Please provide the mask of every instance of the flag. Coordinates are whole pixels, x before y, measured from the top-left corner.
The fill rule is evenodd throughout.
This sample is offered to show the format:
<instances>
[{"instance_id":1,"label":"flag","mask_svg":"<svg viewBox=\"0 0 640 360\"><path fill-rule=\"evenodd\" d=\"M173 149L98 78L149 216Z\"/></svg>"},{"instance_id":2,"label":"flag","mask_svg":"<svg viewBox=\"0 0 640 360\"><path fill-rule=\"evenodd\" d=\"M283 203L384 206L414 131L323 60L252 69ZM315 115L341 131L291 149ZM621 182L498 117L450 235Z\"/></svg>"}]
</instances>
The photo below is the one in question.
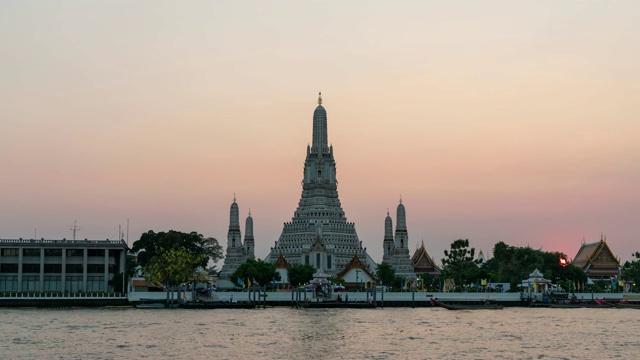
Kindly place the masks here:
<instances>
[{"instance_id":1,"label":"flag","mask_svg":"<svg viewBox=\"0 0 640 360\"><path fill-rule=\"evenodd\" d=\"M482 279L480 284L482 285L480 286L486 286L487 284L487 279Z\"/></svg>"},{"instance_id":2,"label":"flag","mask_svg":"<svg viewBox=\"0 0 640 360\"><path fill-rule=\"evenodd\" d=\"M247 280L248 287L251 287L252 285L251 281L248 277Z\"/></svg>"},{"instance_id":3,"label":"flag","mask_svg":"<svg viewBox=\"0 0 640 360\"><path fill-rule=\"evenodd\" d=\"M244 283L241 278L238 278L237 280L237 284L243 287L244 289Z\"/></svg>"},{"instance_id":4,"label":"flag","mask_svg":"<svg viewBox=\"0 0 640 360\"><path fill-rule=\"evenodd\" d=\"M254 279L256 278L253 278L253 282L254 286L259 286L259 283Z\"/></svg>"}]
</instances>

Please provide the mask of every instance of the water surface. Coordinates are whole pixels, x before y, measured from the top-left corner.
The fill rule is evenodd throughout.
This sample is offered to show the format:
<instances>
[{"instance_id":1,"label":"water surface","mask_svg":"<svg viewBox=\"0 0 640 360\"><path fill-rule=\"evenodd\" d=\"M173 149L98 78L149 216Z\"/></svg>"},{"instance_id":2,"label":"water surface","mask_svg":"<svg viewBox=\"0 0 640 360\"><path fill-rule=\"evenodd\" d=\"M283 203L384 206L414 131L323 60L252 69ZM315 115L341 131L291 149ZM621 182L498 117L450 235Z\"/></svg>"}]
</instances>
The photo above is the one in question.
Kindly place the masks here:
<instances>
[{"instance_id":1,"label":"water surface","mask_svg":"<svg viewBox=\"0 0 640 360\"><path fill-rule=\"evenodd\" d=\"M632 309L545 309L511 308L500 310L451 311L440 308L336 309L295 310L287 307L261 310L116 309L0 309L0 359L128 359L139 358L162 359L166 358L189 359L211 358L222 359L462 359L634 359L640 357L640 311Z\"/></svg>"}]
</instances>

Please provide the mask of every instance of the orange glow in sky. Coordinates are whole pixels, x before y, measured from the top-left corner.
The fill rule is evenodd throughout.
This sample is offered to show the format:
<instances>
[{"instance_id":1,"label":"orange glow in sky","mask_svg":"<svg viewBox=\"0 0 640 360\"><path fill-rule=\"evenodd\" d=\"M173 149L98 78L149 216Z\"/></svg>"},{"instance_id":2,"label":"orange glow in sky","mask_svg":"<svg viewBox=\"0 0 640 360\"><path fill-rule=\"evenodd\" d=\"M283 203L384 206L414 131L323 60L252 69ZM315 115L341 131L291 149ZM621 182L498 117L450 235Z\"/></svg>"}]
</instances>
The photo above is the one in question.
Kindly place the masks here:
<instances>
[{"instance_id":1,"label":"orange glow in sky","mask_svg":"<svg viewBox=\"0 0 640 360\"><path fill-rule=\"evenodd\" d=\"M130 242L147 230L197 231L226 243L230 204L236 192L242 223L251 207L257 256L264 258L298 205L306 146L311 142L312 118L318 90L322 90L328 121L329 140L334 146L341 204L371 256L381 262L386 208L394 214L401 194L406 208L410 250L424 242L430 255L439 261L454 239L468 238L472 246L490 256L495 242L565 253L572 259L584 240L597 242L603 232L613 252L624 261L639 249L640 179L640 20L640 1L480 2L298 2L33 2L0 2L0 238L71 238L69 227L77 219L81 238L117 238L118 226L131 221Z\"/></svg>"}]
</instances>

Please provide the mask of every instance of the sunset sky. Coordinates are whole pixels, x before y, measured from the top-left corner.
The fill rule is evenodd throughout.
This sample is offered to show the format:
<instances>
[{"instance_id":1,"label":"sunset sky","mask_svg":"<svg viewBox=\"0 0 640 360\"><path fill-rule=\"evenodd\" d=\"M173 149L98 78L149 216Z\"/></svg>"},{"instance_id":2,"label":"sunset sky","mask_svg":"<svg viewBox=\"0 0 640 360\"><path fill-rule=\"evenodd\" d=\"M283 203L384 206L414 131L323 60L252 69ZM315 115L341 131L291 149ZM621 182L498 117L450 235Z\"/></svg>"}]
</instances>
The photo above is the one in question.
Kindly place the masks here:
<instances>
[{"instance_id":1,"label":"sunset sky","mask_svg":"<svg viewBox=\"0 0 640 360\"><path fill-rule=\"evenodd\" d=\"M388 207L394 217L400 194L406 207L410 250L424 240L427 250L439 262L453 240L467 237L474 248L489 253L496 242L563 252L573 258L584 240L594 242L604 233L613 252L625 262L640 246L640 1L426 1L399 2L349 1L174 1L0 1L0 238L72 238L70 227L76 219L81 228L77 238L114 239L130 218L130 244L145 231L194 231L217 238L225 248L230 204L237 193L242 225L250 207L253 215L257 257L264 258L279 236L284 222L290 221L300 197L306 147L311 141L313 112L320 89L327 112L329 141L333 144L342 206L372 258L381 262L384 221Z\"/></svg>"}]
</instances>

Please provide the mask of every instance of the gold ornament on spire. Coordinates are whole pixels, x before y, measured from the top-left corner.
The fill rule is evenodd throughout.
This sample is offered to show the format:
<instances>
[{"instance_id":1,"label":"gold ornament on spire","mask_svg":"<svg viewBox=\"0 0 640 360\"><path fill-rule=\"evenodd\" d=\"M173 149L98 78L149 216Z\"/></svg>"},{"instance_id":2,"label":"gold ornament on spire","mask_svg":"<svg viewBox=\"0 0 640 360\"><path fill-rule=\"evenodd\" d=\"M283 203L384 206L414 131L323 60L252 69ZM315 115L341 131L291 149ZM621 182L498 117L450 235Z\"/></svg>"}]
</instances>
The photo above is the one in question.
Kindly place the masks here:
<instances>
[{"instance_id":1,"label":"gold ornament on spire","mask_svg":"<svg viewBox=\"0 0 640 360\"><path fill-rule=\"evenodd\" d=\"M236 195L234 192L234 199L233 200L235 204L236 201Z\"/></svg>"},{"instance_id":2,"label":"gold ornament on spire","mask_svg":"<svg viewBox=\"0 0 640 360\"><path fill-rule=\"evenodd\" d=\"M402 204L402 195L400 195L400 198L399 203Z\"/></svg>"},{"instance_id":3,"label":"gold ornament on spire","mask_svg":"<svg viewBox=\"0 0 640 360\"><path fill-rule=\"evenodd\" d=\"M319 93L318 101L318 105L322 105L322 101L323 103L321 95L321 90Z\"/></svg>"}]
</instances>

